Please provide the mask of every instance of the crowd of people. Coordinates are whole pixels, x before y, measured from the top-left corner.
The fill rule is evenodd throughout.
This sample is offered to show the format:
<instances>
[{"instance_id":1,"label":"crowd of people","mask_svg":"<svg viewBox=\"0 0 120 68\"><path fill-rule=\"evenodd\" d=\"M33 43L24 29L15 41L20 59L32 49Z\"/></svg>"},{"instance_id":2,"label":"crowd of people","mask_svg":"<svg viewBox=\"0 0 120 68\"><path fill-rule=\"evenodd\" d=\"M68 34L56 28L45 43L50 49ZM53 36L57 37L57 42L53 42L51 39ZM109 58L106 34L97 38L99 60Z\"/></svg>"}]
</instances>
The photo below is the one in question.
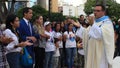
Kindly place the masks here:
<instances>
[{"instance_id":1,"label":"crowd of people","mask_svg":"<svg viewBox=\"0 0 120 68\"><path fill-rule=\"evenodd\" d=\"M76 21L72 19L68 16L66 20L59 22L55 21L53 22L47 21L43 22L43 16L41 15L37 15L34 20L34 22L29 21L32 19L33 13L32 9L26 6L23 10L23 17L20 21L19 18L15 14L11 14L7 16L6 21L4 26L2 23L2 21L0 21L1 24L0 27L0 68L50 68L62 68L66 66L68 68L75 68L74 64L76 54L79 59L76 61L80 61L82 62L80 67L89 68L111 68L113 60L113 57L118 56L120 55L120 46L119 42L120 38L119 34L120 34L119 28L120 20L118 20L118 25L114 24L113 28L113 23L109 17L105 15L105 7L102 5L96 5L93 12L94 12L94 17L93 15L89 15L86 19L84 15L80 15L79 19ZM26 49L29 55L32 59L32 63L28 65L26 64L22 64L25 62L21 62L21 57L24 53L24 49ZM114 50L116 44L115 55L114 54Z\"/></svg>"}]
</instances>

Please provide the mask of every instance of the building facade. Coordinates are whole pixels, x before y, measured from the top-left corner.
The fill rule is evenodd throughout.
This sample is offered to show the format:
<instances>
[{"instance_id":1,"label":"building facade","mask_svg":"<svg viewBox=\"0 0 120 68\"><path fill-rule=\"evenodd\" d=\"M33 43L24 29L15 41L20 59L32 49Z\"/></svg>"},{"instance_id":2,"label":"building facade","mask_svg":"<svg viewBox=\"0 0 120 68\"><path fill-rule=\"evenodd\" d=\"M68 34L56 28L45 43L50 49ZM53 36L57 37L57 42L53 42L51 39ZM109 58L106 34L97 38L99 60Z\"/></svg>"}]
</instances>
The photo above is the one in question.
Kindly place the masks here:
<instances>
[{"instance_id":1,"label":"building facade","mask_svg":"<svg viewBox=\"0 0 120 68\"><path fill-rule=\"evenodd\" d=\"M63 8L63 15L68 16L75 16L76 11L76 7L75 7L71 5L64 5Z\"/></svg>"},{"instance_id":2,"label":"building facade","mask_svg":"<svg viewBox=\"0 0 120 68\"><path fill-rule=\"evenodd\" d=\"M52 12L58 12L58 0L51 0L50 4L52 5L50 7Z\"/></svg>"},{"instance_id":3,"label":"building facade","mask_svg":"<svg viewBox=\"0 0 120 68\"><path fill-rule=\"evenodd\" d=\"M37 0L37 4L41 5L41 7L46 8L44 9L49 10L48 6L49 8L48 4L48 0Z\"/></svg>"},{"instance_id":4,"label":"building facade","mask_svg":"<svg viewBox=\"0 0 120 68\"><path fill-rule=\"evenodd\" d=\"M50 7L51 12L58 12L58 0L37 0L37 4L39 4L44 8L47 10L49 10L49 5ZM50 6L49 4L50 1Z\"/></svg>"},{"instance_id":5,"label":"building facade","mask_svg":"<svg viewBox=\"0 0 120 68\"><path fill-rule=\"evenodd\" d=\"M74 7L76 6L70 5L63 5L63 10L62 8L63 13L62 11L63 15L68 16L79 17L82 13L82 15L86 15L84 11L84 4L81 4L81 5Z\"/></svg>"},{"instance_id":6,"label":"building facade","mask_svg":"<svg viewBox=\"0 0 120 68\"><path fill-rule=\"evenodd\" d=\"M84 11L84 4L82 4L76 7L76 17L79 17L82 13L82 15L86 15L86 13Z\"/></svg>"}]
</instances>

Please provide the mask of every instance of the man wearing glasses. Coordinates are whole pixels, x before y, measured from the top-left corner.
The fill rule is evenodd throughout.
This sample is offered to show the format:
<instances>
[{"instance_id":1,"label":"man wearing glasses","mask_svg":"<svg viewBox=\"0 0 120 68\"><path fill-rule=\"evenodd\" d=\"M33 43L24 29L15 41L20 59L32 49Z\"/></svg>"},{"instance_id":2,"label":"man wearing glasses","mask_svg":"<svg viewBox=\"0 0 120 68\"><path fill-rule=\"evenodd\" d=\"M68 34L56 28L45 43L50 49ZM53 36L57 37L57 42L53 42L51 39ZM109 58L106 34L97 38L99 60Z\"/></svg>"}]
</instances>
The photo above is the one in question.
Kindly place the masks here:
<instances>
[{"instance_id":1,"label":"man wearing glasses","mask_svg":"<svg viewBox=\"0 0 120 68\"><path fill-rule=\"evenodd\" d=\"M80 27L77 31L76 34L78 37L82 38L83 42L83 47L85 51L85 68L110 68L112 67L112 63L114 54L114 34L113 25L111 21L108 16L105 16L105 7L102 5L96 5L94 9L94 16L89 16L89 18L88 18L90 26L87 29L81 26Z\"/></svg>"}]
</instances>

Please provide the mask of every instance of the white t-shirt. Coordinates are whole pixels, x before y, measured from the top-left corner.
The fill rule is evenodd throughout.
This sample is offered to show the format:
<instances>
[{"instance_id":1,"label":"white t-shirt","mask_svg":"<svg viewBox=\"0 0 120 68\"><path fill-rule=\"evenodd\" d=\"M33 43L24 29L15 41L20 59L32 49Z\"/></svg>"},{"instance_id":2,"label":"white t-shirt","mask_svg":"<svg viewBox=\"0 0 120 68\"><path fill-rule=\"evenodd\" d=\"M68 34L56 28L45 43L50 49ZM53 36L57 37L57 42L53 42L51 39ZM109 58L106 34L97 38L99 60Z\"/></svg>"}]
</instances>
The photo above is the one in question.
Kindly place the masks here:
<instances>
[{"instance_id":1,"label":"white t-shirt","mask_svg":"<svg viewBox=\"0 0 120 68\"><path fill-rule=\"evenodd\" d=\"M58 49L57 47L54 53L54 57L56 57L60 56L59 48L63 48L63 42L62 41L58 41L59 47ZM54 32L54 38L58 38L62 36L62 33L58 32Z\"/></svg>"},{"instance_id":2,"label":"white t-shirt","mask_svg":"<svg viewBox=\"0 0 120 68\"><path fill-rule=\"evenodd\" d=\"M54 32L54 37L57 38L61 37L62 35L62 33L58 32ZM59 47L59 48L63 48L63 42L62 41L58 41Z\"/></svg>"},{"instance_id":3,"label":"white t-shirt","mask_svg":"<svg viewBox=\"0 0 120 68\"><path fill-rule=\"evenodd\" d=\"M13 40L13 41L9 43L6 47L6 51L7 49L6 53L15 52L20 52L22 49L22 47L13 48L16 47L14 46L19 44L19 42L17 36L9 29L5 29L7 30L3 31L3 35L4 33L6 37L14 39Z\"/></svg>"},{"instance_id":4,"label":"white t-shirt","mask_svg":"<svg viewBox=\"0 0 120 68\"><path fill-rule=\"evenodd\" d=\"M59 48L56 48L54 52L53 58L54 57L59 57L60 55Z\"/></svg>"},{"instance_id":5,"label":"white t-shirt","mask_svg":"<svg viewBox=\"0 0 120 68\"><path fill-rule=\"evenodd\" d=\"M67 35L67 37L65 45L66 48L71 48L76 47L76 44L75 35L72 31L68 33L68 31L64 32L64 35Z\"/></svg>"},{"instance_id":6,"label":"white t-shirt","mask_svg":"<svg viewBox=\"0 0 120 68\"><path fill-rule=\"evenodd\" d=\"M55 51L55 50L54 37L54 32L49 31L51 32L44 31L46 32L44 33L50 36L50 39L47 39L45 48L45 52Z\"/></svg>"}]
</instances>

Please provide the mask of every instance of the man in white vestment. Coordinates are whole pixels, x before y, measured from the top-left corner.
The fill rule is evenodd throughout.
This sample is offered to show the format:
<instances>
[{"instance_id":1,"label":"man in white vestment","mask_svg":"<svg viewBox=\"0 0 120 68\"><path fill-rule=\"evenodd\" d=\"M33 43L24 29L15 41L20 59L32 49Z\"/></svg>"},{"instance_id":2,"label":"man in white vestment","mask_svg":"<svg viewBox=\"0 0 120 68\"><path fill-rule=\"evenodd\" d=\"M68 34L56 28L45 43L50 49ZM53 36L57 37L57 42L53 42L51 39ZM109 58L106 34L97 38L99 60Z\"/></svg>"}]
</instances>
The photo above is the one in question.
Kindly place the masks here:
<instances>
[{"instance_id":1,"label":"man in white vestment","mask_svg":"<svg viewBox=\"0 0 120 68\"><path fill-rule=\"evenodd\" d=\"M105 16L105 7L102 5L96 5L94 9L94 16L96 17L91 16L88 18L90 26L87 29L81 26L80 27L75 34L83 40L83 47L85 51L85 68L112 68L113 59L114 53L114 32L113 25L111 21L108 16Z\"/></svg>"}]
</instances>

